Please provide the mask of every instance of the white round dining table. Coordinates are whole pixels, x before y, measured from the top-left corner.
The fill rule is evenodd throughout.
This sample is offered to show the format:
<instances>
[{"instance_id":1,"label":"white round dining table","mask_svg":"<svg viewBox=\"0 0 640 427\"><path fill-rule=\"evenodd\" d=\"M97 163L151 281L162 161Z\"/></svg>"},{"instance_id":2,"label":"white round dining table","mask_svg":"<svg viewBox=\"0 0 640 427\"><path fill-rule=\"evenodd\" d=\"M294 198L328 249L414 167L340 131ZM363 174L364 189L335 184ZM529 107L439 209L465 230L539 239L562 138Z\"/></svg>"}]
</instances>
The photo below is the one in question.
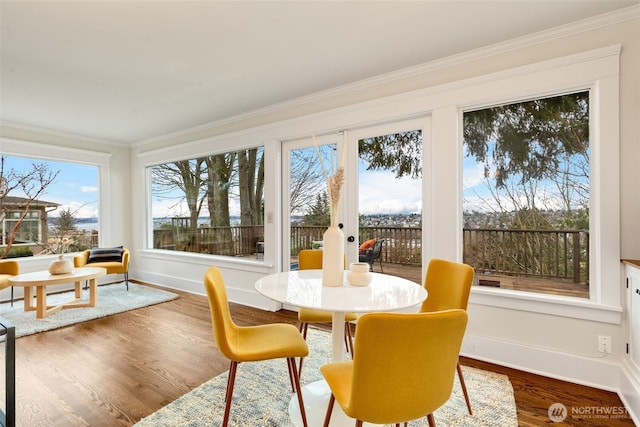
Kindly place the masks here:
<instances>
[{"instance_id":1,"label":"white round dining table","mask_svg":"<svg viewBox=\"0 0 640 427\"><path fill-rule=\"evenodd\" d=\"M332 312L332 358L334 362L343 360L343 352L345 312L363 313L397 311L416 307L427 298L427 292L422 286L401 277L378 273L372 273L372 282L366 286L352 286L346 280L346 275L342 286L330 287L322 285L322 270L297 270L268 275L256 281L255 288L261 295L281 303L293 306L328 311ZM330 392L323 380L303 387L306 414L310 425L316 425L317 420L323 420ZM353 420L350 419L335 405L330 426L353 425ZM289 409L291 419L295 426L302 426L300 413L296 399L292 399Z\"/></svg>"},{"instance_id":2,"label":"white round dining table","mask_svg":"<svg viewBox=\"0 0 640 427\"><path fill-rule=\"evenodd\" d=\"M372 273L372 282L366 286L352 286L345 279L343 285L339 287L322 286L322 270L297 270L268 275L256 281L255 288L259 293L275 301L293 306L328 311L332 312L332 352L334 361L341 361L343 356L342 347L344 340L344 317L347 312L361 313L395 311L410 308L423 302L427 297L427 293L424 287L401 277L378 273Z\"/></svg>"}]
</instances>

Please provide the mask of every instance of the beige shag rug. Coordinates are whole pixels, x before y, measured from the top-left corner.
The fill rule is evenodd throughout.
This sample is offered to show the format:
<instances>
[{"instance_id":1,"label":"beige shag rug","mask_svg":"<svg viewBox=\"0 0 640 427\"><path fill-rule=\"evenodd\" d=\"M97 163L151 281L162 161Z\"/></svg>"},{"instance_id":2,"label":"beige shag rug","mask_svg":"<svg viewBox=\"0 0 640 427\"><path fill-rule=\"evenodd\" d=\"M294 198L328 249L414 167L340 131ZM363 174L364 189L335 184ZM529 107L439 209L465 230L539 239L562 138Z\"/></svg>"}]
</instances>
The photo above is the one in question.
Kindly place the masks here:
<instances>
[{"instance_id":1,"label":"beige shag rug","mask_svg":"<svg viewBox=\"0 0 640 427\"><path fill-rule=\"evenodd\" d=\"M261 362L241 363L237 372L229 425L240 427L293 427L289 418L288 409L292 395L285 359ZM507 377L503 375L467 367L463 367L465 381L471 400L473 415L468 414L464 398L457 377L450 400L434 413L438 426L469 426L514 427L518 425L513 389ZM222 422L227 372L210 380L135 424L135 427L188 427L220 426ZM310 328L307 339L311 354L305 359L301 381L302 385L322 379L318 367L331 361L330 350L330 333ZM428 426L425 418L408 423L410 427Z\"/></svg>"}]
</instances>

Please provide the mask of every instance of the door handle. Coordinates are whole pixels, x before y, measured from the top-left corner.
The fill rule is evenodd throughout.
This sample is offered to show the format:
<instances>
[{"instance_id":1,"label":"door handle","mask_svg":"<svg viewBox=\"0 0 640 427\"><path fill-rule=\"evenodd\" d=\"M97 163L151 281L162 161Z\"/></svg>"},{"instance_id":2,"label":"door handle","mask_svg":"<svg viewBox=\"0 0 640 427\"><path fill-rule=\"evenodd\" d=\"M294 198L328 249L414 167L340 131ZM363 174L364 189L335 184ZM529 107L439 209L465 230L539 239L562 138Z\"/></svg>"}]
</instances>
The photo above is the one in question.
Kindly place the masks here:
<instances>
[{"instance_id":1,"label":"door handle","mask_svg":"<svg viewBox=\"0 0 640 427\"><path fill-rule=\"evenodd\" d=\"M354 236L348 236L347 240L349 241L347 242L354 242L355 240Z\"/></svg>"}]
</instances>

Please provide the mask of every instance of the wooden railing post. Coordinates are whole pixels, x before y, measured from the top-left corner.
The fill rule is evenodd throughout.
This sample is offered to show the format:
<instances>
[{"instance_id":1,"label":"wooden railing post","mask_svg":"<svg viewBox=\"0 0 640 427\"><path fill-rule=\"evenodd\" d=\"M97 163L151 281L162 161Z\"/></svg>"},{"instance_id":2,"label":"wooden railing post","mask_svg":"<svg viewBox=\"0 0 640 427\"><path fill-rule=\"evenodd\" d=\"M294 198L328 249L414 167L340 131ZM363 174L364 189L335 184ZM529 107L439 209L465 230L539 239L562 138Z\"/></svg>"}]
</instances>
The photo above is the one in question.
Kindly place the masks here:
<instances>
[{"instance_id":1,"label":"wooden railing post","mask_svg":"<svg viewBox=\"0 0 640 427\"><path fill-rule=\"evenodd\" d=\"M580 232L572 232L573 243L572 247L573 247L572 255L573 263L573 283L580 283Z\"/></svg>"}]
</instances>

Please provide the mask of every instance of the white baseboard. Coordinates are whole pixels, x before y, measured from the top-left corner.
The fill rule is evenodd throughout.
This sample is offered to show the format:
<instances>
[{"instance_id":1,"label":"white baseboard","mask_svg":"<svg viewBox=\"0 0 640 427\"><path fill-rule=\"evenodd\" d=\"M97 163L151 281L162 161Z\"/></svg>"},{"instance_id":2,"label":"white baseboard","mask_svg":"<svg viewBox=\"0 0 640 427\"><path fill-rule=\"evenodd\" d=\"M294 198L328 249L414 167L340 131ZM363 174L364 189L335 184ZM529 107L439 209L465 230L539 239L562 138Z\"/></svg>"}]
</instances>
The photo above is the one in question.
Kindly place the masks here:
<instances>
[{"instance_id":1,"label":"white baseboard","mask_svg":"<svg viewBox=\"0 0 640 427\"><path fill-rule=\"evenodd\" d=\"M467 335L460 353L464 356L544 376L600 389L616 392L629 412L632 419L636 425L640 425L640 374L630 362L623 361L622 363L608 361L603 358L592 358L512 343L479 336ZM556 402L549 401L549 405Z\"/></svg>"},{"instance_id":2,"label":"white baseboard","mask_svg":"<svg viewBox=\"0 0 640 427\"><path fill-rule=\"evenodd\" d=\"M620 382L620 390L618 394L625 405L630 414L632 419L636 425L640 426L640 369L637 369L629 360L624 360L621 365Z\"/></svg>"},{"instance_id":3,"label":"white baseboard","mask_svg":"<svg viewBox=\"0 0 640 427\"><path fill-rule=\"evenodd\" d=\"M616 362L609 362L603 358L597 359L539 348L479 336L467 335L463 344L461 355L528 372L579 384L615 392L619 391L619 381L620 365Z\"/></svg>"},{"instance_id":4,"label":"white baseboard","mask_svg":"<svg viewBox=\"0 0 640 427\"><path fill-rule=\"evenodd\" d=\"M201 280L193 280L177 278L178 277L145 272L139 272L135 277L136 279L146 283L154 284L168 288L171 288L199 295L205 295L205 291ZM264 310L272 311L276 311L281 308L281 304L263 297L253 290L248 290L236 288L228 287L227 292L229 301Z\"/></svg>"}]
</instances>

